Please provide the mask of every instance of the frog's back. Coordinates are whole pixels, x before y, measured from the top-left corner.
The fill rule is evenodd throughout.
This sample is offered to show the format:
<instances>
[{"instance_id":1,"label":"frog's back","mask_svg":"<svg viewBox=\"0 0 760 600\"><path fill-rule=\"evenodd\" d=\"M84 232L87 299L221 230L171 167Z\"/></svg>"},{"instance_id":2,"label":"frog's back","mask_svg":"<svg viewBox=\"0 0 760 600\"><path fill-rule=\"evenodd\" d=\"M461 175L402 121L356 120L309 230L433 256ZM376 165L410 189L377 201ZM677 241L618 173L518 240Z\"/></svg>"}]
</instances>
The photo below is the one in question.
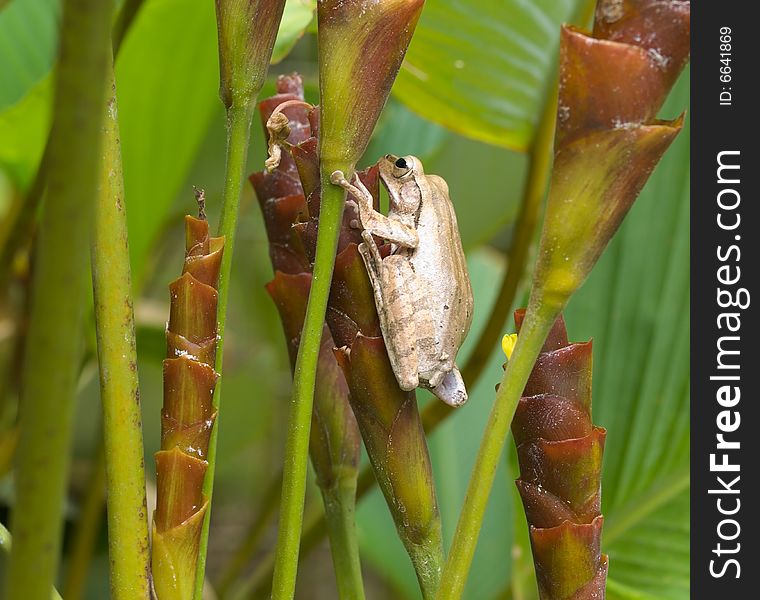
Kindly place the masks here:
<instances>
[{"instance_id":1,"label":"frog's back","mask_svg":"<svg viewBox=\"0 0 760 600\"><path fill-rule=\"evenodd\" d=\"M420 244L412 260L417 274L426 282L430 292L430 312L436 327L436 339L441 355L447 356L444 371L453 367L455 357L470 328L474 305L470 282L454 209L448 194L448 186L442 178L430 174L427 179L430 184L431 201L422 208L417 231L420 238Z\"/></svg>"}]
</instances>

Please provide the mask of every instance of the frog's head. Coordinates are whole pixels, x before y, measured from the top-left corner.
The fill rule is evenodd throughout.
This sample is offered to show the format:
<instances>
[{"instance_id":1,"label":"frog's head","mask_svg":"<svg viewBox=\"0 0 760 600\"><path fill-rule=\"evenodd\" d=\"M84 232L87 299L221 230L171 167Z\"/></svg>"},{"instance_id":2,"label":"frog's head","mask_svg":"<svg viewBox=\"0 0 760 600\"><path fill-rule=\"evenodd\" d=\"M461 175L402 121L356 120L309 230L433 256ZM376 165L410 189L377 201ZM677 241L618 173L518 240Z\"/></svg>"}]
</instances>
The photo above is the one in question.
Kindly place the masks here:
<instances>
[{"instance_id":1,"label":"frog's head","mask_svg":"<svg viewBox=\"0 0 760 600\"><path fill-rule=\"evenodd\" d=\"M422 200L419 182L422 180L424 174L420 160L413 156L398 157L394 155L387 154L379 162L380 177L388 192L391 209L397 215L406 214L413 215L418 209Z\"/></svg>"}]
</instances>

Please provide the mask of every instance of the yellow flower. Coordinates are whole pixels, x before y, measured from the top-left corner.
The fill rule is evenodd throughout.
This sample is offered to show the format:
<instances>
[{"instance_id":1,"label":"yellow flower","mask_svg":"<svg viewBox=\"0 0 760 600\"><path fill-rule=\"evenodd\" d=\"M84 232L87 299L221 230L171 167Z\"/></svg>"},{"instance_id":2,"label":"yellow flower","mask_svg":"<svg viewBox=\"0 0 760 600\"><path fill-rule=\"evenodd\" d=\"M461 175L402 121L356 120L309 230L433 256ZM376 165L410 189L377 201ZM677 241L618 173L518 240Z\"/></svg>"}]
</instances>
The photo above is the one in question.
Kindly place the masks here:
<instances>
[{"instance_id":1,"label":"yellow flower","mask_svg":"<svg viewBox=\"0 0 760 600\"><path fill-rule=\"evenodd\" d=\"M502 339L502 349L508 360L510 359L515 347L517 340L518 335L516 333L504 335Z\"/></svg>"}]
</instances>

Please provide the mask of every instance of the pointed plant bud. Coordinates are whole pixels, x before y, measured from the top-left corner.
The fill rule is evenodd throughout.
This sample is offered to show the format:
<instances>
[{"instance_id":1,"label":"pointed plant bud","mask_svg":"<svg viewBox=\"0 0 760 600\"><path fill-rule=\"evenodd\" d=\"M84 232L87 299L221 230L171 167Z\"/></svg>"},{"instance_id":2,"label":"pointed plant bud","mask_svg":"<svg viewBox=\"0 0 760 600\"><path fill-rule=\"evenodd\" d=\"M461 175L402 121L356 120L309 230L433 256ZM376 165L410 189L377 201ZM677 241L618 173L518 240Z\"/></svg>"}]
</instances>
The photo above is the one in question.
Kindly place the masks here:
<instances>
[{"instance_id":1,"label":"pointed plant bud","mask_svg":"<svg viewBox=\"0 0 760 600\"><path fill-rule=\"evenodd\" d=\"M602 455L607 431L591 423L591 397L592 343L568 343L564 321L560 315L550 332L520 399L512 425L520 469L520 478L516 481L530 529L530 537L541 600L604 599L608 557L601 554L600 546L603 518L600 513ZM523 323L525 310L514 313L518 331Z\"/></svg>"},{"instance_id":2,"label":"pointed plant bud","mask_svg":"<svg viewBox=\"0 0 760 600\"><path fill-rule=\"evenodd\" d=\"M590 36L573 27L564 27L561 34L560 57L560 82L554 164L540 251L534 279L534 290L540 301L560 310L569 297L583 282L618 227L661 157L681 128L682 117L670 122L659 121L655 118L666 96L688 59L689 43L689 3L675 0L599 0L594 31Z\"/></svg>"},{"instance_id":3,"label":"pointed plant bud","mask_svg":"<svg viewBox=\"0 0 760 600\"><path fill-rule=\"evenodd\" d=\"M164 382L164 399L161 417L161 449L155 454L157 477L157 493L156 508L153 519L152 566L153 583L158 599L189 599L193 597L201 529L208 503L201 490L208 465L207 458L210 434L217 415L212 400L218 376L214 369L217 344L217 284L224 246L224 238L209 237L207 220L188 216L186 220L186 251L182 276L170 284L170 314L167 330L167 359L163 362Z\"/></svg>"},{"instance_id":4,"label":"pointed plant bud","mask_svg":"<svg viewBox=\"0 0 760 600\"><path fill-rule=\"evenodd\" d=\"M229 109L232 105L243 106L254 101L264 83L285 4L285 0L216 0L220 69L220 96L225 106Z\"/></svg>"},{"instance_id":5,"label":"pointed plant bud","mask_svg":"<svg viewBox=\"0 0 760 600\"><path fill-rule=\"evenodd\" d=\"M325 172L342 169L349 175L364 152L381 111L385 103L410 41L425 0L318 0L318 30L321 118L320 156Z\"/></svg>"}]
</instances>

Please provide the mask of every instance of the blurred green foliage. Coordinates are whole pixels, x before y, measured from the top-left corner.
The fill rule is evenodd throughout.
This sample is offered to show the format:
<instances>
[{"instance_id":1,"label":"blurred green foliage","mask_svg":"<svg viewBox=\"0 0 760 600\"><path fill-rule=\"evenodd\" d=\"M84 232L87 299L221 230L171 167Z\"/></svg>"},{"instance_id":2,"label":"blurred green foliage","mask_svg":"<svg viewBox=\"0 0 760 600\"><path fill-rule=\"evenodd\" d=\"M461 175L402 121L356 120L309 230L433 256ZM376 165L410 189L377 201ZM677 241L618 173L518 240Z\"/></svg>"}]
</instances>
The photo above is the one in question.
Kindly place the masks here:
<instances>
[{"instance_id":1,"label":"blurred green foliage","mask_svg":"<svg viewBox=\"0 0 760 600\"><path fill-rule=\"evenodd\" d=\"M572 340L595 339L594 421L609 429L604 474L605 551L610 554L609 599L686 599L689 590L688 521L688 340L688 124L663 160L588 282L572 301L565 316ZM367 164L386 152L419 155L429 172L444 175L450 186L471 270L476 307L470 345L485 322L505 267L503 258L520 201L527 163L525 153L553 72L560 23L578 13L579 0L481 0L470 3L453 0L428 0L406 61L365 158ZM176 276L182 260L182 214L194 210L192 184L206 189L211 222L217 220L223 180L225 124L220 100L213 3L208 0L148 0L124 42L116 69L132 262L137 295L138 347L147 458L158 448L164 325L168 314L167 282ZM291 377L277 314L262 285L271 278L265 234L250 186L245 186L233 274L225 360L225 404L219 420L220 436L209 558L212 579L243 534L271 477L279 471ZM35 174L47 134L59 11L57 0L13 0L0 9L0 219L11 200L27 189ZM504 358L497 347L468 403L429 438L446 537L450 540ZM467 590L467 599L497 598L510 583L516 514L513 510L515 466L508 459L501 464ZM370 598L417 598L416 581L380 494L375 490L357 512ZM272 93L275 74L295 70L304 74L312 100L316 101L316 49L311 21L313 0L290 0L276 52L284 61L272 69L265 95ZM98 385L92 363L84 369L77 423L71 511L75 516L99 437ZM332 598L335 594L326 545L303 565L299 598ZM106 544L102 538L92 567L88 598L102 598L107 588ZM688 105L688 72L662 112L670 119ZM261 169L266 151L260 125L255 122L248 169ZM0 483L0 503L12 502L8 477ZM307 502L320 504L312 486ZM460 353L464 362L471 345Z\"/></svg>"}]
</instances>

